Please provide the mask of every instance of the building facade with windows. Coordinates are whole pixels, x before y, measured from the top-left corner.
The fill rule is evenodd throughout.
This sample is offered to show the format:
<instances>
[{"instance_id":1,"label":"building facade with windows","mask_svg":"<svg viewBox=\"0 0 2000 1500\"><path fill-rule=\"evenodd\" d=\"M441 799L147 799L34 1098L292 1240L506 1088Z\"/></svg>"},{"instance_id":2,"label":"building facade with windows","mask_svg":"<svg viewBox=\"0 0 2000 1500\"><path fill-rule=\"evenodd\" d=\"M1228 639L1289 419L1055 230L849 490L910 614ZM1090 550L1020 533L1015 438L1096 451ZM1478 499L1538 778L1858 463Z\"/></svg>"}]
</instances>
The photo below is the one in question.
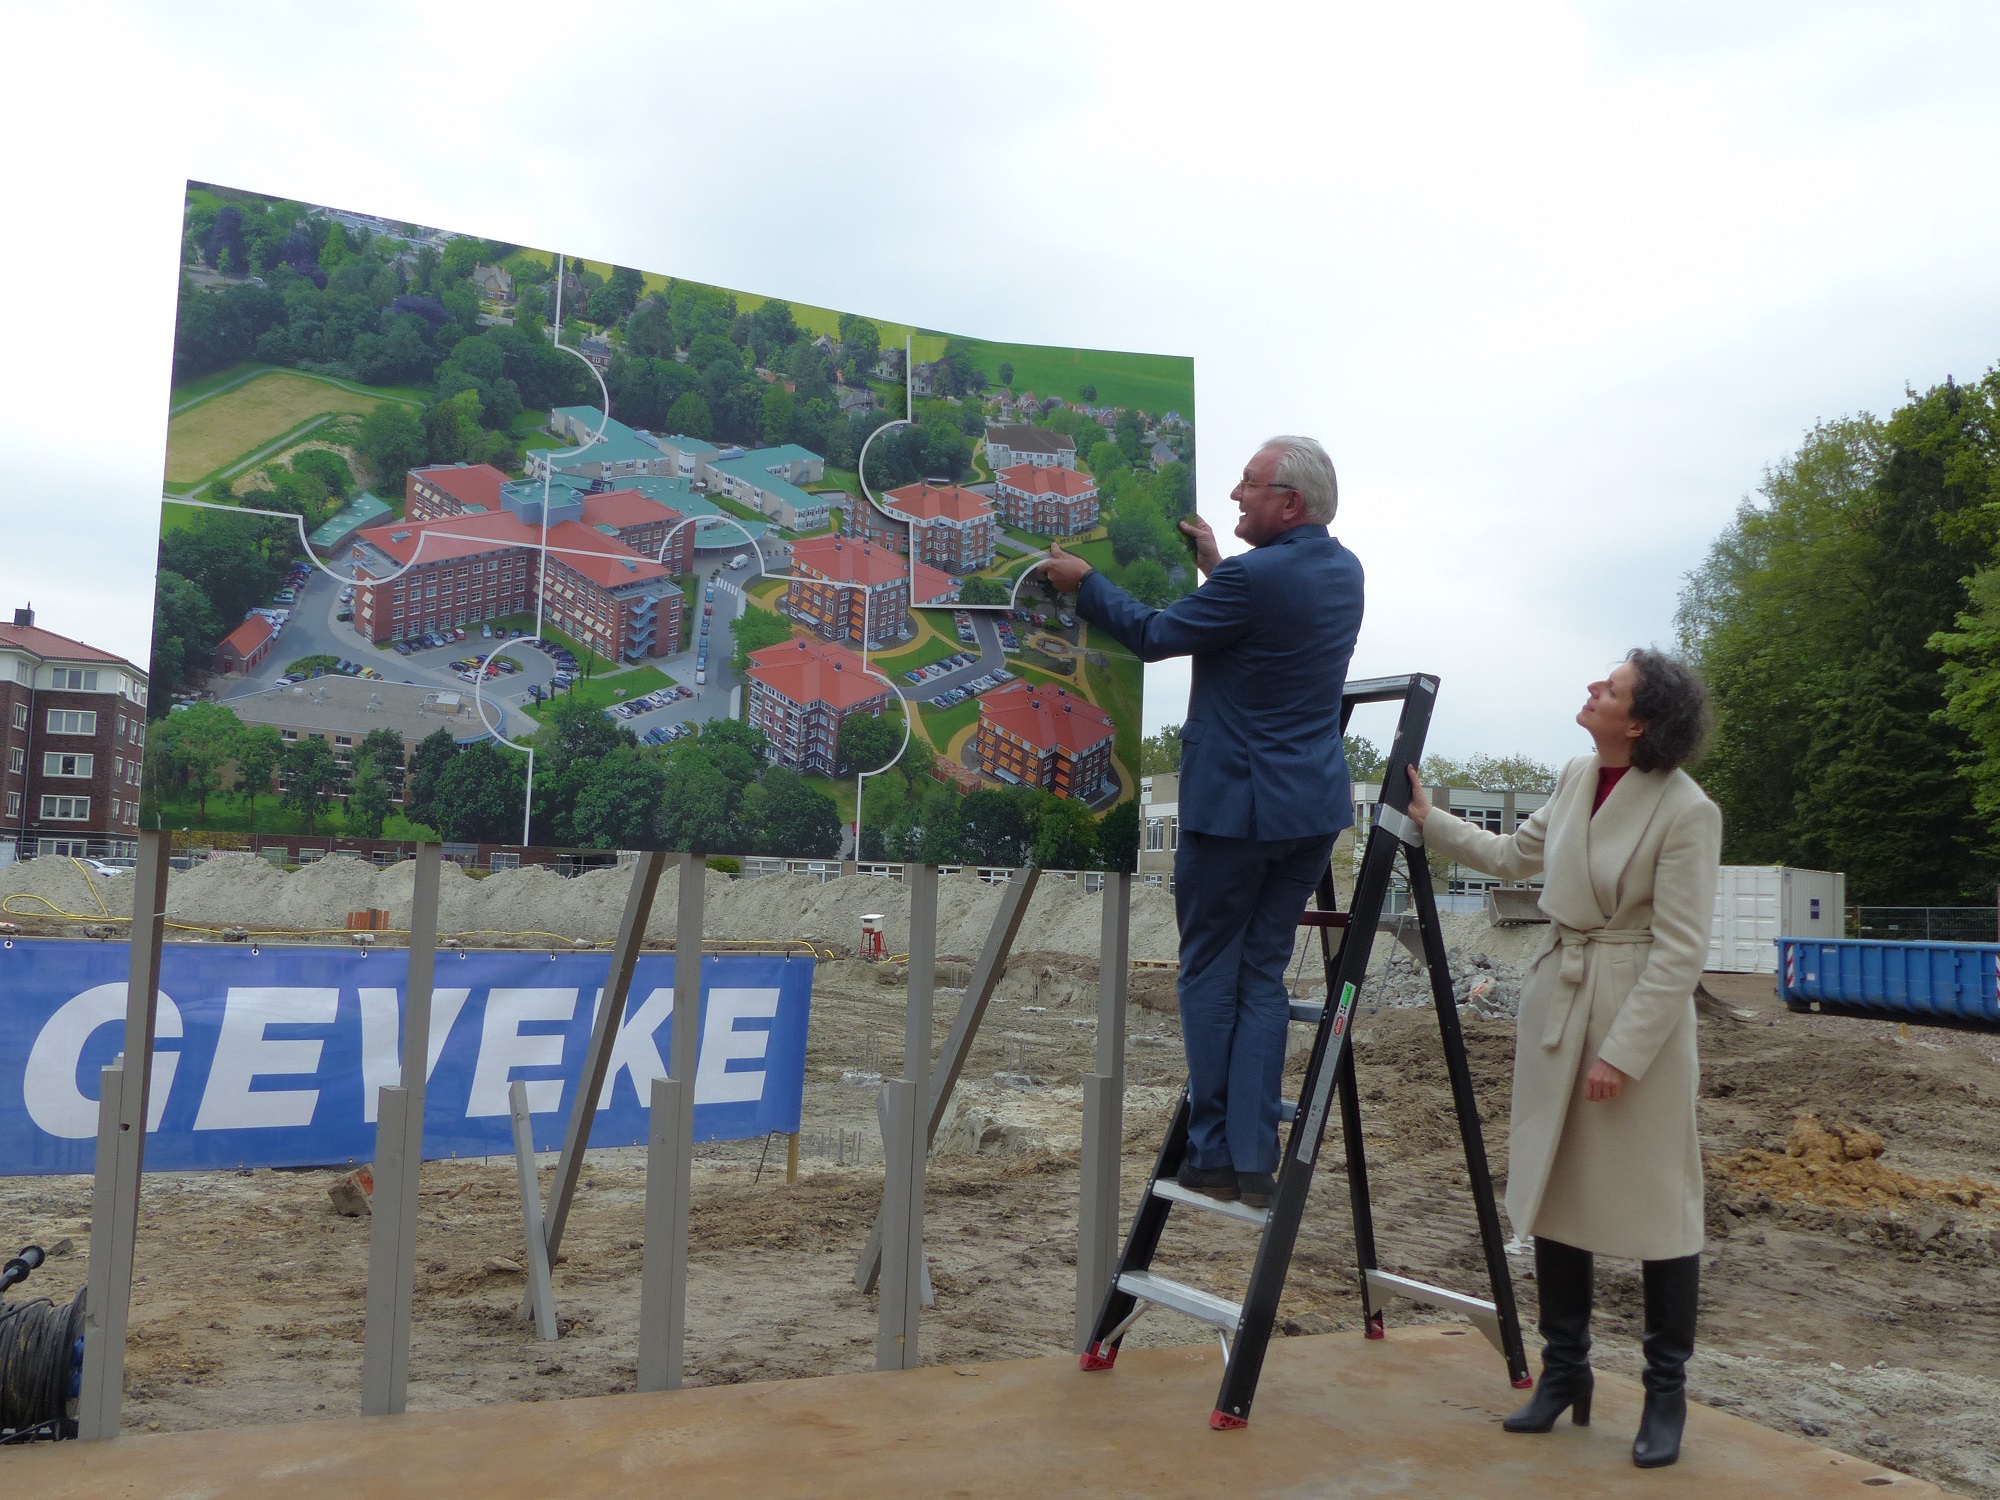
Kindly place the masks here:
<instances>
[{"instance_id":1,"label":"building facade with windows","mask_svg":"<svg viewBox=\"0 0 2000 1500\"><path fill-rule=\"evenodd\" d=\"M1156 773L1140 777L1141 836L1137 871L1147 883L1171 886L1179 835L1177 773Z\"/></svg>"},{"instance_id":2,"label":"building facade with windows","mask_svg":"<svg viewBox=\"0 0 2000 1500\"><path fill-rule=\"evenodd\" d=\"M838 734L845 721L860 714L880 715L887 708L888 690L880 679L866 674L860 654L841 645L816 639L797 638L752 652L745 676L750 684L749 722L766 734L773 762L807 774L831 776L836 772Z\"/></svg>"},{"instance_id":3,"label":"building facade with windows","mask_svg":"<svg viewBox=\"0 0 2000 1500\"><path fill-rule=\"evenodd\" d=\"M539 594L545 619L598 654L614 660L669 655L682 649L685 602L676 578L687 569L692 540L678 513L632 490L579 490L558 484L546 491L547 526L544 532L544 486L534 481L509 482L489 466L448 466L410 472L405 503L420 519L373 526L357 534L348 558L358 582L353 623L375 645L535 611Z\"/></svg>"},{"instance_id":4,"label":"building facade with windows","mask_svg":"<svg viewBox=\"0 0 2000 1500\"><path fill-rule=\"evenodd\" d=\"M1090 802L1116 787L1110 761L1116 724L1100 708L1060 687L1022 680L981 696L975 751L982 773L1007 783L1039 787L1058 796Z\"/></svg>"},{"instance_id":5,"label":"building facade with windows","mask_svg":"<svg viewBox=\"0 0 2000 1500\"><path fill-rule=\"evenodd\" d=\"M1017 423L988 424L985 434L987 464L996 474L1001 470L1023 464L1045 467L1077 468L1076 442L1072 437L1036 425Z\"/></svg>"},{"instance_id":6,"label":"building facade with windows","mask_svg":"<svg viewBox=\"0 0 2000 1500\"><path fill-rule=\"evenodd\" d=\"M826 537L799 542L792 551L792 577L782 601L782 611L827 640L862 642L873 648L900 642L914 633L910 615L910 564L895 552L869 543Z\"/></svg>"},{"instance_id":7,"label":"building facade with windows","mask_svg":"<svg viewBox=\"0 0 2000 1500\"><path fill-rule=\"evenodd\" d=\"M13 625L0 625L0 856L50 854L131 854L136 847L146 729L147 673L116 655L38 627L31 607L13 611Z\"/></svg>"},{"instance_id":8,"label":"building facade with windows","mask_svg":"<svg viewBox=\"0 0 2000 1500\"><path fill-rule=\"evenodd\" d=\"M996 555L998 533L992 505L982 496L943 480L929 479L886 492L883 503L909 520L910 547L923 564L954 574L965 574L991 565Z\"/></svg>"},{"instance_id":9,"label":"building facade with windows","mask_svg":"<svg viewBox=\"0 0 2000 1500\"><path fill-rule=\"evenodd\" d=\"M1006 523L1045 536L1072 536L1087 533L1097 525L1099 512L1097 485L1090 476L1075 469L1023 463L996 472L996 496Z\"/></svg>"}]
</instances>

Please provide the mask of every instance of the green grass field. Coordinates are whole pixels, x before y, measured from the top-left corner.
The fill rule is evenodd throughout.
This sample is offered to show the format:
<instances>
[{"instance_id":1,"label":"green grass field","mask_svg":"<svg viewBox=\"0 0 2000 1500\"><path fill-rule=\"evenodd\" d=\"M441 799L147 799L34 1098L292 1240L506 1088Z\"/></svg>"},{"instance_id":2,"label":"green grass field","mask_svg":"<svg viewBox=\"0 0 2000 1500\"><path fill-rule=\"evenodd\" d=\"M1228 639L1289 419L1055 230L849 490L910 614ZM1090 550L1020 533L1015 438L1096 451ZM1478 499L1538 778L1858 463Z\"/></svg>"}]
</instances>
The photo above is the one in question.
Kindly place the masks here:
<instances>
[{"instance_id":1,"label":"green grass field","mask_svg":"<svg viewBox=\"0 0 2000 1500\"><path fill-rule=\"evenodd\" d=\"M843 826L852 828L855 810L855 783L852 777L839 777L801 776L801 782L832 799L839 810L839 816Z\"/></svg>"},{"instance_id":2,"label":"green grass field","mask_svg":"<svg viewBox=\"0 0 2000 1500\"><path fill-rule=\"evenodd\" d=\"M973 698L947 709L938 709L925 700L918 700L921 721L934 746L942 754L955 734L977 721L978 713L978 698Z\"/></svg>"},{"instance_id":3,"label":"green grass field","mask_svg":"<svg viewBox=\"0 0 2000 1500\"><path fill-rule=\"evenodd\" d=\"M938 634L894 654L878 654L871 656L870 662L886 674L898 678L898 685L908 691L913 691L901 677L902 673L944 658L964 648L958 642Z\"/></svg>"},{"instance_id":4,"label":"green grass field","mask_svg":"<svg viewBox=\"0 0 2000 1500\"><path fill-rule=\"evenodd\" d=\"M258 376L170 417L166 477L168 484L190 485L321 417L336 414L365 415L387 398L359 394L343 387L292 372L271 371Z\"/></svg>"},{"instance_id":5,"label":"green grass field","mask_svg":"<svg viewBox=\"0 0 2000 1500\"><path fill-rule=\"evenodd\" d=\"M670 684L673 680L656 668L641 667L611 676L576 681L566 695L578 702L601 708L638 697Z\"/></svg>"},{"instance_id":6,"label":"green grass field","mask_svg":"<svg viewBox=\"0 0 2000 1500\"><path fill-rule=\"evenodd\" d=\"M983 340L965 340L968 355L996 386L1000 384L997 366L1003 361L1013 365L1012 390L1079 401L1083 384L1095 386L1097 404L1137 408L1158 415L1173 409L1192 421L1194 401L1193 361L1186 357L995 343Z\"/></svg>"}]
</instances>

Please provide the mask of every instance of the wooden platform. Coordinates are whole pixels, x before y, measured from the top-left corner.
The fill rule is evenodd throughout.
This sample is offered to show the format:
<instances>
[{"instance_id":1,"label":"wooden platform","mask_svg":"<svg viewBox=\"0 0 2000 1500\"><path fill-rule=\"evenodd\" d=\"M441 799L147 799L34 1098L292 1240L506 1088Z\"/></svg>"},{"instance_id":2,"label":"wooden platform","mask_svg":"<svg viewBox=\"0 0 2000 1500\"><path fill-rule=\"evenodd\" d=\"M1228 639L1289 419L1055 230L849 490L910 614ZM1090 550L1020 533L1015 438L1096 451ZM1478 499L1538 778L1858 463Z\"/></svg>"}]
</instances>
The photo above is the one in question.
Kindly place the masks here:
<instances>
[{"instance_id":1,"label":"wooden platform","mask_svg":"<svg viewBox=\"0 0 2000 1500\"><path fill-rule=\"evenodd\" d=\"M1593 1425L1535 1437L1504 1434L1498 1419L1518 1402L1492 1350L1476 1334L1421 1326L1372 1343L1348 1334L1274 1341L1249 1429L1217 1433L1206 1427L1221 1369L1216 1346L1127 1352L1112 1372L1084 1374L1067 1357L421 1413L0 1450L0 1493L50 1500L172 1497L176 1500L345 1500L413 1496L582 1500L617 1496L891 1497L1238 1496L1474 1497L1478 1500L1637 1495L1705 1500L1942 1495L1936 1487L1706 1408L1692 1407L1682 1462L1672 1469L1638 1472L1628 1458L1641 1395L1631 1380L1600 1376Z\"/></svg>"}]
</instances>

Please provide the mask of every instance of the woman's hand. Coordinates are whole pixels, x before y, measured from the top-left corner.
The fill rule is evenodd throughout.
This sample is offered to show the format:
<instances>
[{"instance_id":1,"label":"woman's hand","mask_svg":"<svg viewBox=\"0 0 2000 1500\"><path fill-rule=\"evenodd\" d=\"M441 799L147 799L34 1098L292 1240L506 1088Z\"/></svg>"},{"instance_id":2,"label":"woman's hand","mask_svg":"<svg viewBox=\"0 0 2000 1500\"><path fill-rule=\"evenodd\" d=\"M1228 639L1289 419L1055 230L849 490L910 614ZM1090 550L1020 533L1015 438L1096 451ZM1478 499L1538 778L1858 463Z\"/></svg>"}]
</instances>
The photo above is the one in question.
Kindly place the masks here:
<instances>
[{"instance_id":1,"label":"woman's hand","mask_svg":"<svg viewBox=\"0 0 2000 1500\"><path fill-rule=\"evenodd\" d=\"M1415 767L1406 767L1411 789L1411 794L1408 806L1408 814L1421 830L1433 806L1421 781Z\"/></svg>"},{"instance_id":2,"label":"woman's hand","mask_svg":"<svg viewBox=\"0 0 2000 1500\"><path fill-rule=\"evenodd\" d=\"M1586 1100L1594 1102L1609 1100L1618 1097L1629 1077L1618 1068L1599 1058L1592 1065L1585 1077L1585 1088Z\"/></svg>"}]
</instances>

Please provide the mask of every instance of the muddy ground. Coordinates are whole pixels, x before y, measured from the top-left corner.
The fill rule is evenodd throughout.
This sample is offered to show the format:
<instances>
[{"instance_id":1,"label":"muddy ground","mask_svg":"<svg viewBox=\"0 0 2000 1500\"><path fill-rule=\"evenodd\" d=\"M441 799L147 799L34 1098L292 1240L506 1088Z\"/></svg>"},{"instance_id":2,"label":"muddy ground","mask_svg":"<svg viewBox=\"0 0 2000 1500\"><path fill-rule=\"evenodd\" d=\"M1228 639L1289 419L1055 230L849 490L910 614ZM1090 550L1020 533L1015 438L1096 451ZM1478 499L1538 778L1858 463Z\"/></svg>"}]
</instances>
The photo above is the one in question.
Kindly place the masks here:
<instances>
[{"instance_id":1,"label":"muddy ground","mask_svg":"<svg viewBox=\"0 0 2000 1500\"><path fill-rule=\"evenodd\" d=\"M1710 1180L1700 1347L1690 1375L1698 1399L1973 1496L2000 1493L2000 1037L1785 1012L1765 979L1711 976L1710 985L1749 1019L1704 1018L1701 1122ZM156 1175L145 1181L125 1421L165 1431L356 1412L369 1222L332 1212L327 1171L259 1172ZM876 1308L851 1279L881 1188L871 1071L897 1069L904 993L892 971L844 961L823 965L814 998L801 1180L785 1184L781 1140L759 1173L760 1141L702 1147L697 1153L687 1365L694 1383L727 1383L871 1369ZM990 1013L930 1179L928 1244L938 1304L923 1322L926 1363L1061 1354L1072 1344L1080 1077L1092 1068L1094 965L1048 952L1017 958ZM644 1177L642 1152L599 1152L587 1166L556 1281L565 1336L545 1345L519 1320L521 1234L511 1161L437 1163L424 1168L410 1402L415 1409L620 1392L634 1383ZM1355 1039L1383 1266L1475 1292L1483 1276L1431 1013L1381 1007L1362 1014ZM1356 1330L1359 1316L1342 1158L1325 1154L1283 1305L1286 1334ZM1143 1184L1180 1079L1178 1027L1168 1011L1169 975L1134 971L1125 1172L1128 1201ZM85 1279L89 1179L0 1179L0 1243L75 1241L29 1288L65 1297ZM1228 1294L1241 1293L1255 1241L1228 1222L1181 1214L1161 1251L1161 1269ZM1504 1163L1512 1023L1466 1012L1466 1035L1496 1172ZM1639 1368L1637 1266L1600 1263L1599 1364L1634 1375ZM1155 1312L1133 1330L1133 1345L1206 1340L1208 1330ZM1510 1257L1525 1320L1535 1308L1530 1256ZM1406 1304L1389 1309L1393 1322L1441 1316ZM940 1037L956 995L939 994Z\"/></svg>"}]
</instances>

